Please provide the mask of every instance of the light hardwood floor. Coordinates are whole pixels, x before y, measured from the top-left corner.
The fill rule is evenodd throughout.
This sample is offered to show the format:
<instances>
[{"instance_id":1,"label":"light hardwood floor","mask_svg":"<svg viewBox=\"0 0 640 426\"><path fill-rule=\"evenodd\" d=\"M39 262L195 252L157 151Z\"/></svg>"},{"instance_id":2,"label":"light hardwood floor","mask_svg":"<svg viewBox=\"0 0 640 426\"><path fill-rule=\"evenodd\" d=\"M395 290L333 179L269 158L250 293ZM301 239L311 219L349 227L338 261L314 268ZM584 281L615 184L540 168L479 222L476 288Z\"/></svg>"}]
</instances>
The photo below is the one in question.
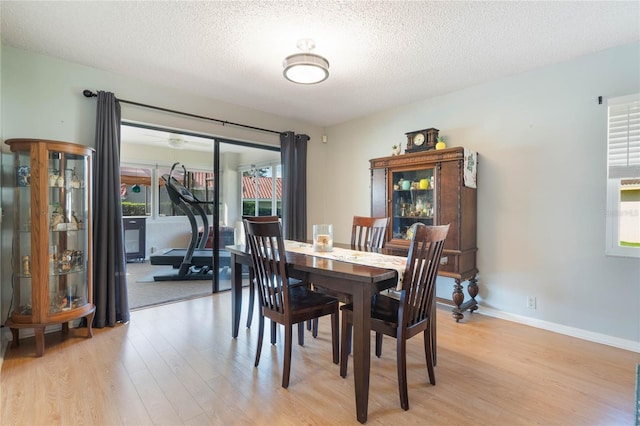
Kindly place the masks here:
<instances>
[{"instance_id":1,"label":"light hardwood floor","mask_svg":"<svg viewBox=\"0 0 640 426\"><path fill-rule=\"evenodd\" d=\"M0 375L1 425L209 425L293 425L356 424L352 363L346 380L339 377L339 367L331 362L329 321L321 321L317 340L306 333L305 347L294 345L290 388L281 389L283 330L279 329L278 345L270 346L267 330L259 368L253 368L257 334L257 320L252 329L242 329L237 340L231 339L230 310L231 296L229 292L132 312L130 324L95 330L94 338L76 337L65 338L58 332L46 335L45 356L35 359L33 338L22 340L19 348L7 350ZM422 341L418 335L408 342L409 412L400 408L397 386L394 339L385 337L382 358L372 357L368 425L430 424L435 425L632 425L634 421L634 373L640 354L589 342L477 314L455 324L447 307L438 307L438 363L436 369L437 386L428 385ZM82 337L84 328L70 331Z\"/></svg>"}]
</instances>

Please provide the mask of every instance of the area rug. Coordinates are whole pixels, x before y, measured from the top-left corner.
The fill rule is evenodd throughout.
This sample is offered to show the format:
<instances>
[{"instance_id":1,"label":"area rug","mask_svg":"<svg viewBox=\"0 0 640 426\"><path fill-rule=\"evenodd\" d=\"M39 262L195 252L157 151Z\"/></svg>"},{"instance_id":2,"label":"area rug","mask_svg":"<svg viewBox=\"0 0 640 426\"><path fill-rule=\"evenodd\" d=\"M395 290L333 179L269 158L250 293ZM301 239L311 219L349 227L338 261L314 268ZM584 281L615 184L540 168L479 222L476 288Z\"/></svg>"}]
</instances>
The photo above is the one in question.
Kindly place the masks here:
<instances>
[{"instance_id":1,"label":"area rug","mask_svg":"<svg viewBox=\"0 0 640 426\"><path fill-rule=\"evenodd\" d=\"M140 277L132 276L128 276L127 282L129 306L132 310L144 308L161 304L170 303L200 297L212 295L212 280L206 280L164 281L153 281L153 275L161 275L170 272L171 267L168 268L159 268L152 273L148 273ZM219 284L221 292L222 291L231 289L230 275L221 274Z\"/></svg>"},{"instance_id":2,"label":"area rug","mask_svg":"<svg viewBox=\"0 0 640 426\"><path fill-rule=\"evenodd\" d=\"M130 309L137 309L150 306L210 295L212 294L212 281L163 281L157 282L153 281L147 282L142 282L136 281L127 283L129 304Z\"/></svg>"}]
</instances>

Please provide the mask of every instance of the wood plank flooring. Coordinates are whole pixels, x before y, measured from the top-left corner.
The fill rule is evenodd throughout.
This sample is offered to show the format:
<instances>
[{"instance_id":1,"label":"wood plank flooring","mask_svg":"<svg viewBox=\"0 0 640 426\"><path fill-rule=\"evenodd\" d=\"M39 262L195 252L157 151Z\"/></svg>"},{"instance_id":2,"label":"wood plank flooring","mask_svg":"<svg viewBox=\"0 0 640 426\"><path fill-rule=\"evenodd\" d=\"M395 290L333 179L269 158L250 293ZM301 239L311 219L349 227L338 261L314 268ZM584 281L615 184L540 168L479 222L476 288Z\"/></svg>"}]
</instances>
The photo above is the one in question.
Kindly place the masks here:
<instances>
[{"instance_id":1,"label":"wood plank flooring","mask_svg":"<svg viewBox=\"0 0 640 426\"><path fill-rule=\"evenodd\" d=\"M352 361L346 380L339 377L339 367L331 362L329 321L321 320L318 339L306 332L304 348L294 344L290 387L281 389L283 331L279 329L277 346L269 345L267 329L259 368L253 368L257 334L257 319L251 329L242 328L237 341L231 338L230 311L231 296L229 292L132 312L130 324L96 330L93 339L83 337L85 330L72 330L66 339L60 332L47 334L44 357L35 359L33 338L21 340L20 348L7 350L0 374L1 425L295 425L356 424ZM400 408L397 386L394 339L385 337L382 358L372 357L368 425L428 424L433 425L633 425L634 417L635 364L640 362L640 354L589 342L477 314L456 323L451 318L448 307L438 307L438 361L435 387L428 384L421 336L408 341L409 412Z\"/></svg>"}]
</instances>

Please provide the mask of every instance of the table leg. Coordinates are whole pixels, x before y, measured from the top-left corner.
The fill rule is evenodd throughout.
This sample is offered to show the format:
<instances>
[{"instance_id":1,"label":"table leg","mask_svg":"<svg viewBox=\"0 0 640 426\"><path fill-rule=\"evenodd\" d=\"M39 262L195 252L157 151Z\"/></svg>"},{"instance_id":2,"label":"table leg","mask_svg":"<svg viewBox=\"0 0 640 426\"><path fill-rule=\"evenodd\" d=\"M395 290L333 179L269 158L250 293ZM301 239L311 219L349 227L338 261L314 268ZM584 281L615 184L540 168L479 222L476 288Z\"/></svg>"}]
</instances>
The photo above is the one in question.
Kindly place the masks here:
<instances>
[{"instance_id":1,"label":"table leg","mask_svg":"<svg viewBox=\"0 0 640 426\"><path fill-rule=\"evenodd\" d=\"M232 303L232 337L237 339L239 328L242 303L242 264L238 263L237 254L231 253L231 281Z\"/></svg>"},{"instance_id":2,"label":"table leg","mask_svg":"<svg viewBox=\"0 0 640 426\"><path fill-rule=\"evenodd\" d=\"M362 286L357 293L353 295L353 354L355 391L357 418L360 423L364 423L367 421L368 409L368 401L370 370L370 321L371 289L366 286Z\"/></svg>"}]
</instances>

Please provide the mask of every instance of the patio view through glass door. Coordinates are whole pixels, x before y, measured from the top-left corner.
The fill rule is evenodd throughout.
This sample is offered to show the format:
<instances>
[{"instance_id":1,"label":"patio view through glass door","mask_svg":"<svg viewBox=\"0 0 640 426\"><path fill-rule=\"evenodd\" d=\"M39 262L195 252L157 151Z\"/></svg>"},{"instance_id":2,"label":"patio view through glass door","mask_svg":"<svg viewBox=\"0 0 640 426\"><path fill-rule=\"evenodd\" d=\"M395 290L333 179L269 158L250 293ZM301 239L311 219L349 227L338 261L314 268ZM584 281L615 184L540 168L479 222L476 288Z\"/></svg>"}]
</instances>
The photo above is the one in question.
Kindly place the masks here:
<instances>
[{"instance_id":1,"label":"patio view through glass door","mask_svg":"<svg viewBox=\"0 0 640 426\"><path fill-rule=\"evenodd\" d=\"M127 253L127 276L129 299L131 309L207 295L213 292L231 289L229 255L224 247L243 237L241 221L242 214L281 215L281 179L279 146L268 146L232 141L162 129L122 124L121 176L121 195L125 233L125 249ZM204 247L211 252L207 275L197 279L153 280L159 275L175 273L171 265L152 264L149 259L171 249L181 249L185 252L193 235L188 216L170 200L162 176L169 174L174 163L179 163L174 169L172 176L201 202L207 218L210 233ZM202 221L198 216L195 238L199 241L205 234ZM219 155L216 160L214 148L217 144Z\"/></svg>"}]
</instances>

